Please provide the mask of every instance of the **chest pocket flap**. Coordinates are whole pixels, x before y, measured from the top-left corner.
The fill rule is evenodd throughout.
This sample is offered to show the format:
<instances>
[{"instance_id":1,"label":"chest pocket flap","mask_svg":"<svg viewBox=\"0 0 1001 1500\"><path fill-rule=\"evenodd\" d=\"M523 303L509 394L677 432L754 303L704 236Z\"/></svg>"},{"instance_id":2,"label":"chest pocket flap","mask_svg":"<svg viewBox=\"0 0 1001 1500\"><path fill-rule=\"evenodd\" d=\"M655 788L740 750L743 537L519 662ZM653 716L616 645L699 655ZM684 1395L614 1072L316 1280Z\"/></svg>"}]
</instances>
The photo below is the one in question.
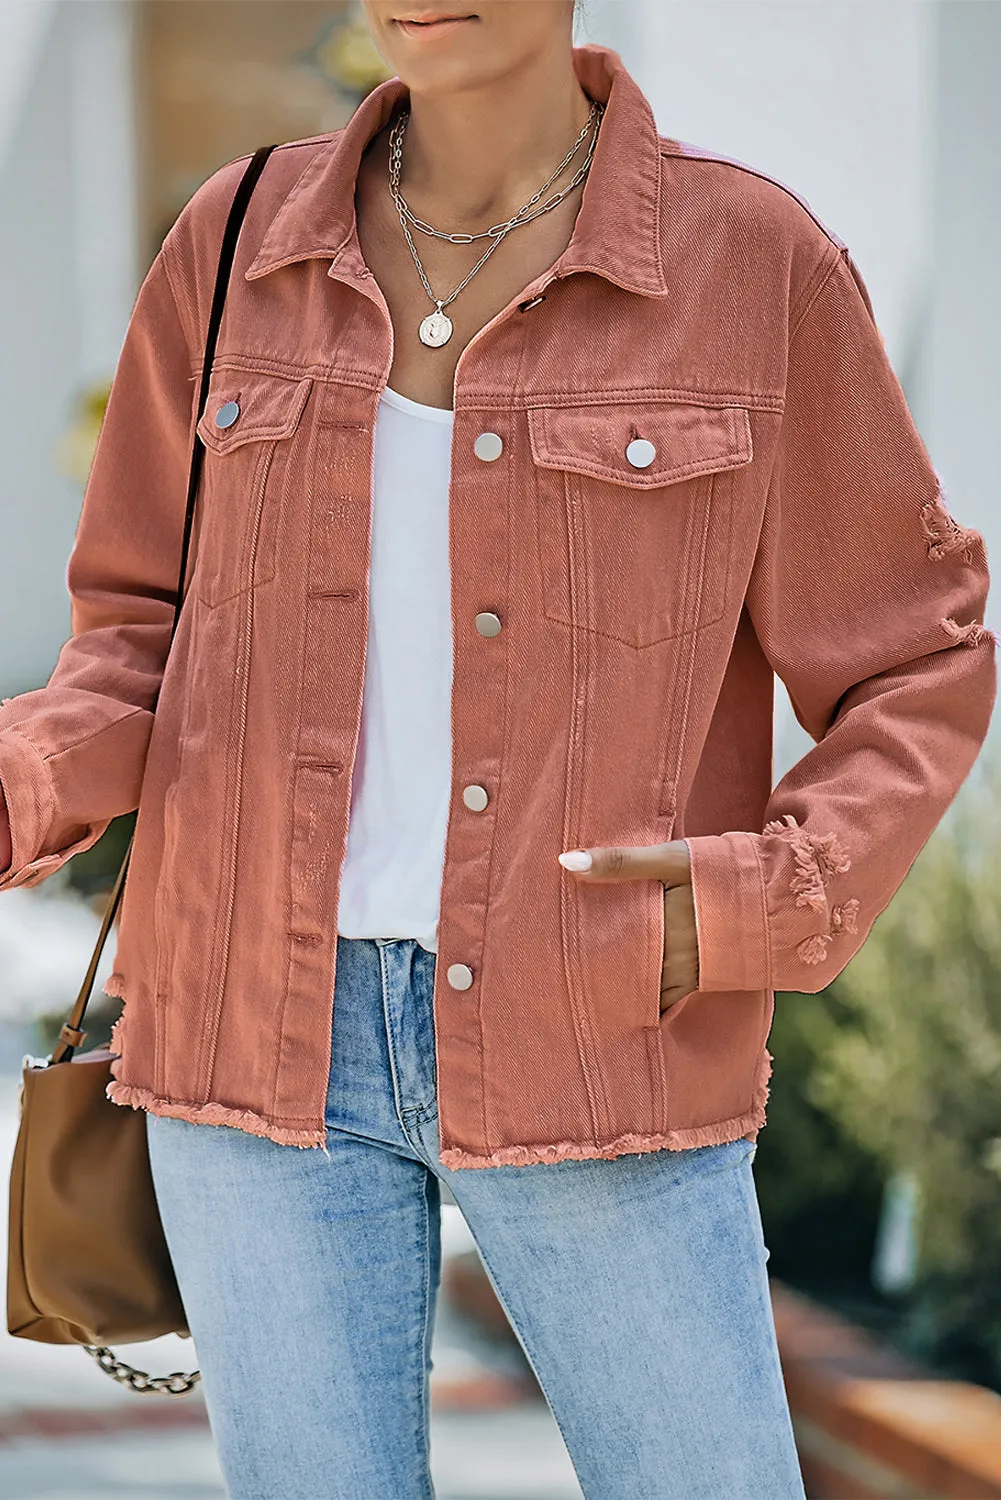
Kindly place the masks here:
<instances>
[{"instance_id":1,"label":"chest pocket flap","mask_svg":"<svg viewBox=\"0 0 1001 1500\"><path fill-rule=\"evenodd\" d=\"M257 372L235 371L215 371L212 376L206 408L196 429L207 449L223 456L246 442L276 440L290 437L299 423L312 383L311 377L297 379Z\"/></svg>"},{"instance_id":2,"label":"chest pocket flap","mask_svg":"<svg viewBox=\"0 0 1001 1500\"><path fill-rule=\"evenodd\" d=\"M543 612L552 620L640 649L717 622L722 616L728 599L734 472L753 460L751 417L746 407L636 399L568 406L541 406L527 409L533 467Z\"/></svg>"},{"instance_id":3,"label":"chest pocket flap","mask_svg":"<svg viewBox=\"0 0 1001 1500\"><path fill-rule=\"evenodd\" d=\"M312 377L296 378L258 371L217 369L212 372L207 405L196 429L207 451L196 510L195 569L191 584L209 607L221 605L274 578L276 567L276 544L284 500L302 462L299 432L313 382Z\"/></svg>"},{"instance_id":4,"label":"chest pocket flap","mask_svg":"<svg viewBox=\"0 0 1001 1500\"><path fill-rule=\"evenodd\" d=\"M633 488L651 489L701 475L740 466L752 460L752 438L748 409L741 407L712 407L688 403L639 401L570 407L544 407L528 409L529 429L534 460L542 466L569 470Z\"/></svg>"}]
</instances>

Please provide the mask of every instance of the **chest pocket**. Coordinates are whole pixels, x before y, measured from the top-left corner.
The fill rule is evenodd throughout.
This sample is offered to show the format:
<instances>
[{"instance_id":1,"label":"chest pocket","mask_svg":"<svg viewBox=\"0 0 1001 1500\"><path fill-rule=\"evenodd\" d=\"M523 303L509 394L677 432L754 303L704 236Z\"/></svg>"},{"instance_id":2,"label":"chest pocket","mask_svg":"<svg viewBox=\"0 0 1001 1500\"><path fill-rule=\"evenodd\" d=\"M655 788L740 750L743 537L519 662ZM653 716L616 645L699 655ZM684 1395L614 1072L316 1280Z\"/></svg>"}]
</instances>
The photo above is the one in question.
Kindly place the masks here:
<instances>
[{"instance_id":1,"label":"chest pocket","mask_svg":"<svg viewBox=\"0 0 1001 1500\"><path fill-rule=\"evenodd\" d=\"M298 379L260 372L220 370L213 372L207 404L197 428L206 450L196 511L195 562L191 585L206 604L214 608L274 578L279 514L294 466L302 419L313 381L309 377Z\"/></svg>"},{"instance_id":2,"label":"chest pocket","mask_svg":"<svg viewBox=\"0 0 1001 1500\"><path fill-rule=\"evenodd\" d=\"M715 622L724 613L732 526L732 472L752 460L752 436L748 409L661 401L632 401L597 405L530 408L527 414L536 481L536 520L544 612L549 618L643 648Z\"/></svg>"}]
</instances>

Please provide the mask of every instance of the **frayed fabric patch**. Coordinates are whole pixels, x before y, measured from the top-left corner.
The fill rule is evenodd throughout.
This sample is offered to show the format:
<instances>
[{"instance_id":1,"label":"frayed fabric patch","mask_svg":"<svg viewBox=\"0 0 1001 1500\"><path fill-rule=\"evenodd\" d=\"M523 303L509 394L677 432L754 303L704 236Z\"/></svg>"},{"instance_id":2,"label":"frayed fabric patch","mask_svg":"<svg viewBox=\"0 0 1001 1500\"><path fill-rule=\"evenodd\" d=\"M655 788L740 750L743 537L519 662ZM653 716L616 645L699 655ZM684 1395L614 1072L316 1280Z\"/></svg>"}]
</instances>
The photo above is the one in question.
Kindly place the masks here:
<instances>
[{"instance_id":1,"label":"frayed fabric patch","mask_svg":"<svg viewBox=\"0 0 1001 1500\"><path fill-rule=\"evenodd\" d=\"M814 965L824 961L827 956L827 950L832 940L831 934L816 934L809 937L798 944L797 953L800 959L807 964Z\"/></svg>"},{"instance_id":2,"label":"frayed fabric patch","mask_svg":"<svg viewBox=\"0 0 1001 1500\"><path fill-rule=\"evenodd\" d=\"M833 932L845 932L854 935L857 931L857 918L859 910L859 901L853 898L842 905L834 907L831 913L831 927Z\"/></svg>"},{"instance_id":3,"label":"frayed fabric patch","mask_svg":"<svg viewBox=\"0 0 1001 1500\"><path fill-rule=\"evenodd\" d=\"M960 551L968 564L973 562L973 548L982 541L981 533L961 526L949 513L945 500L945 492L941 487L935 499L926 503L921 509L920 516L929 558L933 561L940 561Z\"/></svg>"},{"instance_id":4,"label":"frayed fabric patch","mask_svg":"<svg viewBox=\"0 0 1001 1500\"><path fill-rule=\"evenodd\" d=\"M942 626L956 644L974 646L978 646L984 639L991 639L996 645L997 637L980 622L974 621L963 626L950 617L944 617L940 622Z\"/></svg>"},{"instance_id":5,"label":"frayed fabric patch","mask_svg":"<svg viewBox=\"0 0 1001 1500\"><path fill-rule=\"evenodd\" d=\"M834 876L847 873L852 863L834 832L818 836L802 829L793 815L787 814L766 824L762 833L784 838L790 843L796 868L790 884L798 906L806 907L820 915L828 910L827 884ZM834 934L843 932L855 933L859 902L854 898L830 910L828 932L809 936L797 945L797 956L805 963L812 965L824 962Z\"/></svg>"}]
</instances>

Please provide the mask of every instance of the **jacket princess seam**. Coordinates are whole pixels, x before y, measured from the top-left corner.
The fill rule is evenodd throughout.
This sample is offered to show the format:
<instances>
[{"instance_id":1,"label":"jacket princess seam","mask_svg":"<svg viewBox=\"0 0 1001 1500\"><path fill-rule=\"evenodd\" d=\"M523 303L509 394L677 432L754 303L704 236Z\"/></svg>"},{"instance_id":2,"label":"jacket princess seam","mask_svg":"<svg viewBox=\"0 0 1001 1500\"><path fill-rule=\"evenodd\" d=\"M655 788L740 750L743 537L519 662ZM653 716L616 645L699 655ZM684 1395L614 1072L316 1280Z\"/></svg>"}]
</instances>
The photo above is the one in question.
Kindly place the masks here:
<instances>
[{"instance_id":1,"label":"jacket princess seam","mask_svg":"<svg viewBox=\"0 0 1001 1500\"><path fill-rule=\"evenodd\" d=\"M237 761L234 778L234 793L226 905L224 946L220 965L218 1002L209 1018L210 1033L205 1075L206 1098L211 1091L214 1077L219 1035L230 967L230 948L237 901L239 845L244 820L246 745L246 730L254 649L255 609L256 605L255 590L251 585L241 603L243 627L240 649L241 667L237 748ZM255 570L264 501L276 446L269 442L263 449L256 464L251 494L254 499L250 531L243 544L240 567L252 578Z\"/></svg>"},{"instance_id":2,"label":"jacket princess seam","mask_svg":"<svg viewBox=\"0 0 1001 1500\"><path fill-rule=\"evenodd\" d=\"M289 942L284 989L278 1016L278 1033L275 1051L272 1093L272 1113L276 1112L281 1079L288 1010L296 952L294 944ZM293 867L295 835L296 779L293 775L287 793L287 833L283 882L284 894L285 930L289 935L293 930L291 871ZM301 489L309 498L311 511L316 500L315 489L324 425L318 417L309 438L304 456L305 472ZM304 625L301 632L301 649L298 660L298 690L295 695L295 721L292 741L297 765L303 740L303 685L307 678L308 632ZM325 1102L333 1047L332 1026L327 1029L327 1067L324 1085L324 1103L321 1107L321 1142L326 1145ZM310 524L306 542L305 575L308 579L314 577L314 526ZM328 1005L332 1011L334 1003L334 984L328 984ZM335 971L337 942L335 932L331 946ZM322 403L317 400L313 409L322 415Z\"/></svg>"},{"instance_id":3,"label":"jacket princess seam","mask_svg":"<svg viewBox=\"0 0 1001 1500\"><path fill-rule=\"evenodd\" d=\"M568 556L570 567L570 594L571 700L567 742L564 800L564 847L574 847L578 790L575 771L579 746L583 741L582 721L586 711L585 699L590 638L589 628L577 629L577 603L584 591L583 612L586 627L591 625L587 584L587 558L580 562L579 550L575 560L575 539L579 539L583 522L575 526L575 497L578 491L567 472L564 476L564 501L568 532ZM584 1079L593 1136L606 1134L607 1105L601 1073L585 1003L579 936L580 907L578 890L563 876L560 883L561 926L563 935L563 952L568 998L580 1064ZM580 568L581 586L574 588L574 560ZM575 998L575 975L579 978Z\"/></svg>"},{"instance_id":4,"label":"jacket princess seam","mask_svg":"<svg viewBox=\"0 0 1001 1500\"><path fill-rule=\"evenodd\" d=\"M708 491L704 523L700 544L697 582L693 582L693 570L690 557L686 568L684 606L686 619L694 583L694 600L691 633L692 638L687 656L687 665L681 702L681 726L677 736L679 759L676 763L672 780L675 784L680 777L680 748L685 742L690 712L696 662L700 640L700 632L717 621L699 620L699 613L704 596L703 587L711 514L712 499L715 493L715 473L705 476ZM688 635L687 629L682 635Z\"/></svg>"},{"instance_id":5,"label":"jacket princess seam","mask_svg":"<svg viewBox=\"0 0 1001 1500\"><path fill-rule=\"evenodd\" d=\"M227 864L222 849L217 851L215 892L213 900L213 921L206 989L208 993L214 994L218 983L218 996L216 1028L220 1021L228 967L226 956L219 951L220 924L222 919L222 897ZM229 698L225 762L226 770L224 806L229 808L232 804L234 784L234 719L235 697ZM198 1045L195 1081L199 1083L204 1073L204 1104L210 1103L215 1046L213 1038L211 1056L206 1056L206 1037L203 1023ZM239 832L230 825L227 851L232 861L232 840ZM237 692L238 682L234 676L232 687L233 695ZM166 1007L159 1007L162 1012L166 1023ZM244 616L241 610L241 637ZM224 824L223 837L226 831Z\"/></svg>"}]
</instances>

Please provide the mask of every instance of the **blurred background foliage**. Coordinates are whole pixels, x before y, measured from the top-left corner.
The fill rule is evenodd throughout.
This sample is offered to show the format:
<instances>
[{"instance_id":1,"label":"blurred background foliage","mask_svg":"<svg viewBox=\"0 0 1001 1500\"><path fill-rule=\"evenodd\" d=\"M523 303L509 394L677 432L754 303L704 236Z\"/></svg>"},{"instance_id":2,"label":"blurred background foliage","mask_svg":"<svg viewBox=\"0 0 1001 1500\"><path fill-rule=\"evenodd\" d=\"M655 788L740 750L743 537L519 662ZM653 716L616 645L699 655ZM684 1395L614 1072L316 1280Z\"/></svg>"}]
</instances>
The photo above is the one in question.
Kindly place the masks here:
<instances>
[{"instance_id":1,"label":"blurred background foliage","mask_svg":"<svg viewBox=\"0 0 1001 1500\"><path fill-rule=\"evenodd\" d=\"M1001 841L1001 763L985 754L858 954L833 984L819 995L778 994L770 1043L775 1063L767 1126L760 1136L756 1175L773 1275L822 1298L888 1337L901 1349L943 1371L1001 1389ZM909 1287L894 1295L877 1292L870 1277L885 1185L904 1176L916 1181L919 1205L914 1273Z\"/></svg>"}]
</instances>

